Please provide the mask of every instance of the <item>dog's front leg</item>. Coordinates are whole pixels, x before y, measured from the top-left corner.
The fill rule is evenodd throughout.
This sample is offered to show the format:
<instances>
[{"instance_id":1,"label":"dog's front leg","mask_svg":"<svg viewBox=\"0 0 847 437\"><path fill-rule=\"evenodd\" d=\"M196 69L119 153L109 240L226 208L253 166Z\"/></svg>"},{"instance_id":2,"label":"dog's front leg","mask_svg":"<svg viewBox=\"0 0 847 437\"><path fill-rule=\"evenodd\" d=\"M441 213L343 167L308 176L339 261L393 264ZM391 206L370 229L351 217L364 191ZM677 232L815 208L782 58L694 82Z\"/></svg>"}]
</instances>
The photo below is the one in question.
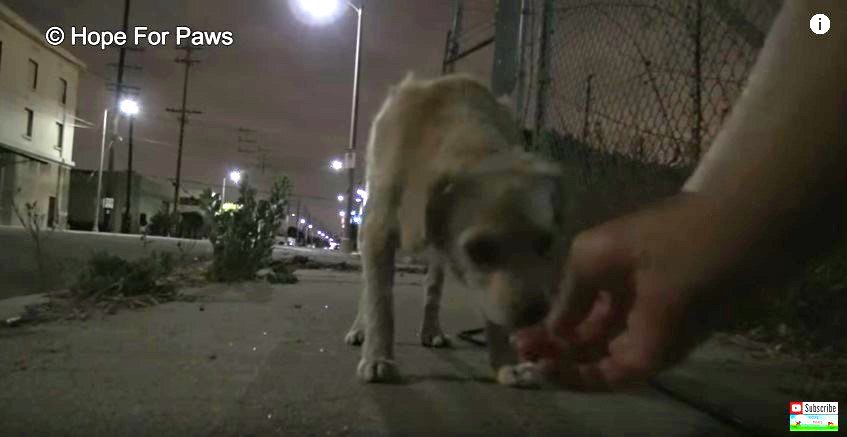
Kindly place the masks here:
<instances>
[{"instance_id":1,"label":"dog's front leg","mask_svg":"<svg viewBox=\"0 0 847 437\"><path fill-rule=\"evenodd\" d=\"M366 216L363 224L362 253L364 280L361 308L365 333L362 355L357 371L358 378L364 382L388 382L397 378L397 370L393 358L393 339L394 335L393 302L394 261L398 235L395 229L385 226L385 221L377 220L377 216L373 212Z\"/></svg>"},{"instance_id":2,"label":"dog's front leg","mask_svg":"<svg viewBox=\"0 0 847 437\"><path fill-rule=\"evenodd\" d=\"M444 280L444 266L442 261L434 255L430 257L425 282L424 313L420 331L420 338L422 346L439 348L451 346L449 340L443 332L440 326L440 305Z\"/></svg>"},{"instance_id":3,"label":"dog's front leg","mask_svg":"<svg viewBox=\"0 0 847 437\"><path fill-rule=\"evenodd\" d=\"M502 326L486 321L486 332L490 363L496 375L497 382L503 385L520 388L536 388L540 386L542 378L540 373L534 363L518 363L517 353L510 343L508 330Z\"/></svg>"}]
</instances>

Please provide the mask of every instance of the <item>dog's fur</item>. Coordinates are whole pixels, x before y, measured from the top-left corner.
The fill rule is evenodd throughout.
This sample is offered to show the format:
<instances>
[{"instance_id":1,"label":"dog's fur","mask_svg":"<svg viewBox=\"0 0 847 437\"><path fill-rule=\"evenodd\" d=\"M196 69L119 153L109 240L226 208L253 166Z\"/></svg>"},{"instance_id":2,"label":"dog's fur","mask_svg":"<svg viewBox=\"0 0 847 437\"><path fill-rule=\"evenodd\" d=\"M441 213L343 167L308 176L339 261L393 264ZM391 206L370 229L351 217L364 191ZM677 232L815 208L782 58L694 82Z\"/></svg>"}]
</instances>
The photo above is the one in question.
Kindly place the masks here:
<instances>
[{"instance_id":1,"label":"dog's fur","mask_svg":"<svg viewBox=\"0 0 847 437\"><path fill-rule=\"evenodd\" d=\"M536 376L529 367L515 366L517 359L507 340L511 328L535 323L544 316L548 305L554 265L553 254L558 252L562 215L559 172L556 168L521 151L518 126L510 111L476 80L463 76L451 76L429 81L415 79L411 75L398 86L393 88L372 126L367 153L367 199L360 238L365 286L359 304L359 313L345 340L350 344L364 344L357 375L365 382L391 381L396 375L393 353L393 311L392 294L395 250L427 251L430 263L425 286L425 310L420 334L422 345L440 348L449 344L439 325L439 309L445 266L472 290L486 320L491 362L501 383L512 385L534 384Z\"/></svg>"}]
</instances>

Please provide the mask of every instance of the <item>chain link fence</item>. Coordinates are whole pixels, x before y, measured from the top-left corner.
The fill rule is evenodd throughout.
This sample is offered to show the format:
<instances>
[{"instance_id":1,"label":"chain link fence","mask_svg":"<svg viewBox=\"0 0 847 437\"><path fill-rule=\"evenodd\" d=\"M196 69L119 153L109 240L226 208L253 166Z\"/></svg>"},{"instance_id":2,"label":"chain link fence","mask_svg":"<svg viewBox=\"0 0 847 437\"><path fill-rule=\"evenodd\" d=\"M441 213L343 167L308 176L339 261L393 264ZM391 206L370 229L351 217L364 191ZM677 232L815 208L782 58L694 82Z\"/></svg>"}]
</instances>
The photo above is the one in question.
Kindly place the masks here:
<instances>
[{"instance_id":1,"label":"chain link fence","mask_svg":"<svg viewBox=\"0 0 847 437\"><path fill-rule=\"evenodd\" d=\"M468 73L483 78L491 76L493 47L495 32L497 4L492 0L454 0L452 16L452 26L448 32L445 47L442 69L442 74L457 73Z\"/></svg>"},{"instance_id":2,"label":"chain link fence","mask_svg":"<svg viewBox=\"0 0 847 437\"><path fill-rule=\"evenodd\" d=\"M677 190L718 133L722 123L742 89L767 32L782 3L775 0L455 0L453 23L445 48L444 73L480 70L471 64L492 64L492 86L496 94L509 94L515 103L515 112L527 135L527 149L561 163L572 183L583 226Z\"/></svg>"},{"instance_id":3,"label":"chain link fence","mask_svg":"<svg viewBox=\"0 0 847 437\"><path fill-rule=\"evenodd\" d=\"M574 225L580 229L677 191L713 140L740 93L782 3L774 0L523 0L518 29L517 72L513 91L518 117L527 131L528 149L561 163L572 188Z\"/></svg>"},{"instance_id":4,"label":"chain link fence","mask_svg":"<svg viewBox=\"0 0 847 437\"><path fill-rule=\"evenodd\" d=\"M536 93L534 102L526 98L524 107L534 106L538 131L551 131L603 153L622 155L638 161L670 166L692 166L707 149L742 89L769 27L779 10L780 2L771 0L543 0L531 2L532 10L524 12L536 17L538 43L543 49L542 57L533 62L523 59L523 70L536 77L526 86Z\"/></svg>"}]
</instances>

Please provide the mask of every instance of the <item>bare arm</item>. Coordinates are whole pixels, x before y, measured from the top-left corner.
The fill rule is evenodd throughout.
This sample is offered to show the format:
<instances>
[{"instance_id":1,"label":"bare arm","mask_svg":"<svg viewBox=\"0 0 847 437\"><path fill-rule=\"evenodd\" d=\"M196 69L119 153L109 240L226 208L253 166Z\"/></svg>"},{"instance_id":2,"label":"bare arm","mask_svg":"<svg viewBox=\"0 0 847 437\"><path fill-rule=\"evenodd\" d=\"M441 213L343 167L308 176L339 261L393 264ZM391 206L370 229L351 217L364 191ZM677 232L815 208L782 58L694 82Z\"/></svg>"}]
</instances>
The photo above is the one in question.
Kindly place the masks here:
<instances>
[{"instance_id":1,"label":"bare arm","mask_svg":"<svg viewBox=\"0 0 847 437\"><path fill-rule=\"evenodd\" d=\"M778 234L821 212L820 207L835 207L827 204L830 196L844 193L847 173L847 2L836 0L786 0L782 11L774 24L750 77L747 87L711 148L684 187L684 191L699 192L717 200L721 208L732 215L727 236L733 238L744 235L750 238L769 240L779 239ZM818 36L809 30L809 21L816 13L825 13L833 25L827 34ZM835 203L845 203L840 197Z\"/></svg>"},{"instance_id":2,"label":"bare arm","mask_svg":"<svg viewBox=\"0 0 847 437\"><path fill-rule=\"evenodd\" d=\"M775 265L781 261L800 261L818 248L809 242L822 242L840 227L826 225L847 202L844 196L847 186L847 0L787 0L771 31L745 91L713 145L683 189L684 193L647 209L605 223L580 234L571 247L559 294L544 327L529 328L517 334L517 346L524 358L539 362L548 375L562 384L590 389L611 389L641 380L683 359L719 323L722 307L738 292L750 289L744 282L783 275L787 269ZM827 35L813 35L808 23L816 12L829 15L833 26Z\"/></svg>"}]
</instances>

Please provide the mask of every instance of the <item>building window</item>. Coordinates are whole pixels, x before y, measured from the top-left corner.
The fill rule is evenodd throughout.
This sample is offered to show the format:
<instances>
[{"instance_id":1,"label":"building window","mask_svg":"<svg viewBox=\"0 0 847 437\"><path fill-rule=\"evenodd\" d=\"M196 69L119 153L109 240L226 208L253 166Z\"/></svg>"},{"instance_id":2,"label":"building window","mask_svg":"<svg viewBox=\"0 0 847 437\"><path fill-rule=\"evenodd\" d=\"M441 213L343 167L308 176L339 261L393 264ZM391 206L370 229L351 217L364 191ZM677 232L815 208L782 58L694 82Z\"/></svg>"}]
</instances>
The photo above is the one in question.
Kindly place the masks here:
<instances>
[{"instance_id":1,"label":"building window","mask_svg":"<svg viewBox=\"0 0 847 437\"><path fill-rule=\"evenodd\" d=\"M57 145L55 146L58 150L62 150L63 149L64 139L64 125L61 123L57 122L56 124L57 128Z\"/></svg>"},{"instance_id":2,"label":"building window","mask_svg":"<svg viewBox=\"0 0 847 437\"><path fill-rule=\"evenodd\" d=\"M59 80L59 95L60 101L63 105L67 103L67 99L68 83L65 79L61 78Z\"/></svg>"},{"instance_id":3,"label":"building window","mask_svg":"<svg viewBox=\"0 0 847 437\"><path fill-rule=\"evenodd\" d=\"M32 109L26 108L26 127L25 136L31 139L33 134L34 117L34 113Z\"/></svg>"},{"instance_id":4,"label":"building window","mask_svg":"<svg viewBox=\"0 0 847 437\"><path fill-rule=\"evenodd\" d=\"M38 83L38 70L39 68L38 63L31 59L29 61L29 76L30 83L32 87L32 90L36 90Z\"/></svg>"}]
</instances>

